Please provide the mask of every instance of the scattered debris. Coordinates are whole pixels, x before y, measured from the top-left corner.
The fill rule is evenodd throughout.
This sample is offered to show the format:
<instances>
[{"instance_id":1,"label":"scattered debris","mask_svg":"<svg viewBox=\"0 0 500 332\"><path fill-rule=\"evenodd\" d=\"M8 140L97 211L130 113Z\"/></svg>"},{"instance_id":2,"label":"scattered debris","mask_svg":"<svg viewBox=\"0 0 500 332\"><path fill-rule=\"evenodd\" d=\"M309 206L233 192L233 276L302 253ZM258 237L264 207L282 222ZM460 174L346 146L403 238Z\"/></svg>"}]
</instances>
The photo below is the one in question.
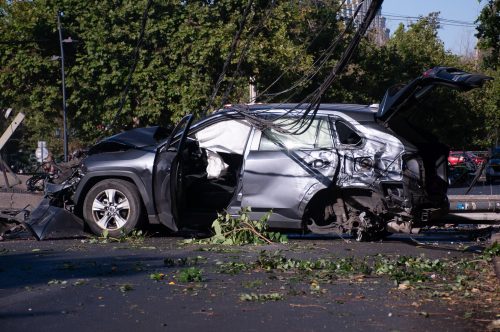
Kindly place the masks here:
<instances>
[{"instance_id":1,"label":"scattered debris","mask_svg":"<svg viewBox=\"0 0 500 332\"><path fill-rule=\"evenodd\" d=\"M108 230L103 230L101 236L94 236L87 240L82 240L82 242L86 242L95 244L100 243L100 244L111 243L115 242L118 243L130 243L134 245L139 245L143 243L147 235L141 230L134 230L127 234L123 229L120 233L119 237L111 237ZM142 249L148 249L152 250L157 248L155 247L147 246L145 247L139 247Z\"/></svg>"},{"instance_id":2,"label":"scattered debris","mask_svg":"<svg viewBox=\"0 0 500 332\"><path fill-rule=\"evenodd\" d=\"M124 285L120 285L119 290L123 293L130 291L134 289L132 285L130 284L122 284Z\"/></svg>"},{"instance_id":3,"label":"scattered debris","mask_svg":"<svg viewBox=\"0 0 500 332\"><path fill-rule=\"evenodd\" d=\"M250 301L248 302L255 301L263 302L268 301L279 301L284 299L284 297L282 294L275 292L271 293L244 293L240 294L240 300L243 301Z\"/></svg>"}]
</instances>

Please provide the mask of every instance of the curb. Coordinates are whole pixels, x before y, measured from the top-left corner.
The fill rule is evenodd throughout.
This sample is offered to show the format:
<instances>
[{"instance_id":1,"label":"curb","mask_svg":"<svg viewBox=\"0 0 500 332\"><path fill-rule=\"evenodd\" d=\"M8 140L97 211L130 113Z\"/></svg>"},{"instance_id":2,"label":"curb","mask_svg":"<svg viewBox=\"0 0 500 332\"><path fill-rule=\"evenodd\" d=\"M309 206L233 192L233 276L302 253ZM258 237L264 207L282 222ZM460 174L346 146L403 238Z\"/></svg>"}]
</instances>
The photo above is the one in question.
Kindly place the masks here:
<instances>
[{"instance_id":1,"label":"curb","mask_svg":"<svg viewBox=\"0 0 500 332\"><path fill-rule=\"evenodd\" d=\"M492 244L496 242L500 243L500 232L496 232L492 234L490 239Z\"/></svg>"},{"instance_id":2,"label":"curb","mask_svg":"<svg viewBox=\"0 0 500 332\"><path fill-rule=\"evenodd\" d=\"M496 272L497 279L499 279L500 281L500 257L494 257L493 262L494 268L495 274Z\"/></svg>"},{"instance_id":3,"label":"curb","mask_svg":"<svg viewBox=\"0 0 500 332\"><path fill-rule=\"evenodd\" d=\"M43 193L37 193L17 192L11 191L13 192L0 192L0 209L23 209L27 207L31 207L32 209L36 208L43 198L44 197Z\"/></svg>"},{"instance_id":4,"label":"curb","mask_svg":"<svg viewBox=\"0 0 500 332\"><path fill-rule=\"evenodd\" d=\"M494 257L493 257L492 263L493 263L494 270L498 279L500 280L500 257L498 256ZM494 244L495 242L500 243L500 232L496 232L492 234L490 240L491 244Z\"/></svg>"}]
</instances>

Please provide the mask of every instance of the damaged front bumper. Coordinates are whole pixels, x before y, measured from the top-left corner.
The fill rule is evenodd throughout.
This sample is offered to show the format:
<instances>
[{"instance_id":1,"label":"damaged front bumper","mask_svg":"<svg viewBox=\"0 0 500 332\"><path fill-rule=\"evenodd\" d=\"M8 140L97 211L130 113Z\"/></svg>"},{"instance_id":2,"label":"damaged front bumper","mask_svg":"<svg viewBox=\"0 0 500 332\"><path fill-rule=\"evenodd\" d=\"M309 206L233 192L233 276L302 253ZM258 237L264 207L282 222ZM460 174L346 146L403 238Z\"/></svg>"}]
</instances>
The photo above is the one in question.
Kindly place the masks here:
<instances>
[{"instance_id":1,"label":"damaged front bumper","mask_svg":"<svg viewBox=\"0 0 500 332\"><path fill-rule=\"evenodd\" d=\"M51 198L45 197L36 209L32 212L27 220L23 222L23 224L37 240L60 238L80 237L85 235L84 232L84 224L83 220L79 218L72 213L65 209L51 205Z\"/></svg>"},{"instance_id":2,"label":"damaged front bumper","mask_svg":"<svg viewBox=\"0 0 500 332\"><path fill-rule=\"evenodd\" d=\"M52 183L49 178L44 185L45 196L36 209L31 212L28 219L23 222L23 224L37 240L61 238L72 238L85 236L84 227L84 221L67 208L67 204L81 178L79 169L76 169L71 172L69 172L56 179L57 183Z\"/></svg>"}]
</instances>

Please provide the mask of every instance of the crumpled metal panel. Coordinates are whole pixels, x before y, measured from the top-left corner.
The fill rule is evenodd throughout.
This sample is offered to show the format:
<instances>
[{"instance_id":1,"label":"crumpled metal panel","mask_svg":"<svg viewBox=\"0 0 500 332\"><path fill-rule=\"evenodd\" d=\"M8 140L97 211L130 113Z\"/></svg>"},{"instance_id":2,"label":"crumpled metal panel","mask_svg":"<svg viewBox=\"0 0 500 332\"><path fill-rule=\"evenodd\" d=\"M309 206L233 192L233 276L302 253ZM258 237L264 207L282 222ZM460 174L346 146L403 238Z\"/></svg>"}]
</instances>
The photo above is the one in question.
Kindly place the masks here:
<instances>
[{"instance_id":1,"label":"crumpled metal panel","mask_svg":"<svg viewBox=\"0 0 500 332\"><path fill-rule=\"evenodd\" d=\"M72 213L64 209L50 205L50 198L44 198L37 208L31 213L29 219L23 223L33 235L38 240L62 238L77 237L85 236L84 229L84 222Z\"/></svg>"},{"instance_id":2,"label":"crumpled metal panel","mask_svg":"<svg viewBox=\"0 0 500 332\"><path fill-rule=\"evenodd\" d=\"M405 147L401 141L393 135L371 127L363 126L355 120L344 115L338 117L344 120L355 127L355 130L363 136L363 143L359 146L347 146L336 142L339 155L341 156L339 177L337 184L341 187L357 187L364 188L369 187L383 181L402 181L403 177L402 162L402 156L405 151Z\"/></svg>"}]
</instances>

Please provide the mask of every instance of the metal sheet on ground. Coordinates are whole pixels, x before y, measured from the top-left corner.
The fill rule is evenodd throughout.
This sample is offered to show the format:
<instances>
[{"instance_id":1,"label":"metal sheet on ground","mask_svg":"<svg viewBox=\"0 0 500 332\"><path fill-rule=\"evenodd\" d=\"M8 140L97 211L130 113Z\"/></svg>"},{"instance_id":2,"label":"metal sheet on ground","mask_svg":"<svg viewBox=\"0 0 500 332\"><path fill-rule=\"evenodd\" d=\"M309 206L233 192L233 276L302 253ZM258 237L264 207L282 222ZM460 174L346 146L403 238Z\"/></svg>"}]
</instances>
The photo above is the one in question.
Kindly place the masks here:
<instances>
[{"instance_id":1,"label":"metal sheet on ground","mask_svg":"<svg viewBox=\"0 0 500 332\"><path fill-rule=\"evenodd\" d=\"M23 223L38 240L64 238L85 236L84 229L84 222L72 213L62 208L55 207L50 205L50 199L45 198L35 210L31 214L28 220Z\"/></svg>"}]
</instances>

